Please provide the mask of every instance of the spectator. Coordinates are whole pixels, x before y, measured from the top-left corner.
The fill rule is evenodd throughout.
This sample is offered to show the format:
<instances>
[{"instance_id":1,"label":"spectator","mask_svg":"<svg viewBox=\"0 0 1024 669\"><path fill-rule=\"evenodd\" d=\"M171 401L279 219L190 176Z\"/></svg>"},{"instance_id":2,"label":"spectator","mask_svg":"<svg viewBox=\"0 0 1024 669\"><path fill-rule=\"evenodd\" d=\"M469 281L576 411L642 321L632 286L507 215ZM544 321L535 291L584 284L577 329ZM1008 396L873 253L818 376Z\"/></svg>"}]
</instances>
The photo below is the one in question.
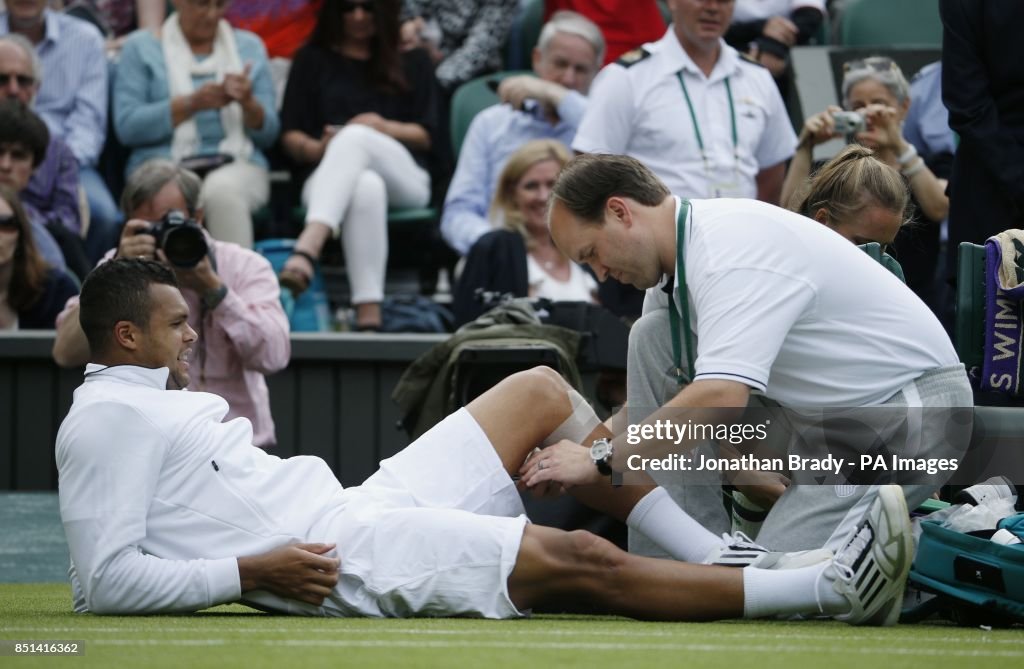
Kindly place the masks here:
<instances>
[{"instance_id":1,"label":"spectator","mask_svg":"<svg viewBox=\"0 0 1024 669\"><path fill-rule=\"evenodd\" d=\"M83 246L80 212L82 205L77 162L69 147L59 138L48 132L44 123L33 113L7 107L6 135L14 144L46 129L50 140L44 147L40 163L33 169L27 185L19 182L11 184L17 191L35 229L35 243L49 263L57 267L68 266L82 279L92 266ZM28 109L33 102L40 80L39 61L30 43L19 34L0 35L0 73L8 76L0 91L0 99L12 99ZM55 246L60 246L59 258L52 255Z\"/></svg>"},{"instance_id":2,"label":"spectator","mask_svg":"<svg viewBox=\"0 0 1024 669\"><path fill-rule=\"evenodd\" d=\"M256 35L232 29L222 17L227 5L226 0L174 0L177 11L166 20L159 37L143 30L133 34L124 44L114 88L114 127L122 143L131 149L127 173L151 158L168 158L188 166L205 164L201 197L210 233L217 239L251 248L254 236L251 213L269 201L268 161L262 152L276 141L280 126L265 50Z\"/></svg>"},{"instance_id":3,"label":"spectator","mask_svg":"<svg viewBox=\"0 0 1024 669\"><path fill-rule=\"evenodd\" d=\"M929 165L934 164L936 170L949 163L948 158L923 156L903 136L903 121L910 107L909 85L898 66L889 58L876 56L846 62L842 88L844 109L858 112L865 125L847 138L873 150L878 159L901 172L908 182L914 207L910 223L900 229L894 241L897 257L904 271L908 286L937 313L943 312L935 297L935 288L940 241L940 224L947 214L950 203L944 191L946 181L935 174ZM784 201L789 201L796 187L804 181L811 172L813 146L843 134L836 132L835 115L841 109L831 108L808 118L800 135L799 149L789 167L784 188Z\"/></svg>"},{"instance_id":4,"label":"spectator","mask_svg":"<svg viewBox=\"0 0 1024 669\"><path fill-rule=\"evenodd\" d=\"M955 273L957 249L962 242L984 243L987 238L1007 229L1024 228L1024 60L1019 57L1020 26L1024 24L1024 3L1007 0L940 0L940 12L944 28L942 60L942 96L949 113L950 125L960 138L950 178L949 242L949 274Z\"/></svg>"},{"instance_id":5,"label":"spectator","mask_svg":"<svg viewBox=\"0 0 1024 669\"><path fill-rule=\"evenodd\" d=\"M75 18L46 9L46 0L20 0L9 4L7 11L0 16L0 34L17 33L27 38L34 46L40 60L43 73L35 103L36 110L46 123L51 133L63 139L74 154L79 166L79 179L87 198L90 214L89 228L85 242L89 260L94 261L116 241L122 219L112 196L97 168L97 163L106 138L108 101L108 69L102 37L94 26Z\"/></svg>"},{"instance_id":6,"label":"spectator","mask_svg":"<svg viewBox=\"0 0 1024 669\"><path fill-rule=\"evenodd\" d=\"M401 42L403 51L421 47L428 51L436 67L436 76L443 89L450 94L460 85L484 73L501 69L502 50L518 6L517 0L405 0L402 14L404 20L401 26Z\"/></svg>"},{"instance_id":7,"label":"spectator","mask_svg":"<svg viewBox=\"0 0 1024 669\"><path fill-rule=\"evenodd\" d=\"M613 62L626 52L636 48L643 43L655 41L665 33L665 20L656 0L546 0L544 4L545 8L545 17L549 20L557 11L568 10L577 12L596 24L607 42L607 50L601 65Z\"/></svg>"},{"instance_id":8,"label":"spectator","mask_svg":"<svg viewBox=\"0 0 1024 669\"><path fill-rule=\"evenodd\" d=\"M118 249L110 251L105 257L158 258L173 269L189 307L189 325L200 334L193 359L189 361L195 371L189 389L214 393L226 399L228 406L227 418L246 417L252 424L254 445L269 449L276 441L265 376L281 370L289 363L290 349L288 322L281 306L276 278L268 261L255 252L232 243L207 238L208 254L193 268L174 266L157 247L156 237L144 233L172 210L186 212L201 224L204 216L198 207L201 182L196 175L165 160L153 160L133 172L121 197L127 221ZM89 346L79 322L77 297L69 301L59 318L53 353L56 362L64 367L83 365L89 358Z\"/></svg>"},{"instance_id":9,"label":"spectator","mask_svg":"<svg viewBox=\"0 0 1024 669\"><path fill-rule=\"evenodd\" d=\"M674 23L660 40L628 54L598 74L588 107L572 146L579 152L627 154L649 166L673 191L687 197L752 197L778 204L786 164L797 142L777 87L766 70L741 58L722 38L731 22L732 0L672 0L670 6Z\"/></svg>"},{"instance_id":10,"label":"spectator","mask_svg":"<svg viewBox=\"0 0 1024 669\"><path fill-rule=\"evenodd\" d=\"M605 43L600 31L592 22L576 13L567 11L556 13L541 31L538 43L532 54L534 75L513 76L502 81L497 91L503 103L483 110L475 116L467 132L447 195L441 222L442 234L449 245L463 256L477 239L491 229L487 214L501 170L511 154L529 140L550 138L570 146L587 106L586 94L602 60Z\"/></svg>"},{"instance_id":11,"label":"spectator","mask_svg":"<svg viewBox=\"0 0 1024 669\"><path fill-rule=\"evenodd\" d=\"M781 80L787 71L789 52L793 46L806 45L812 37L816 37L825 18L825 0L736 0L732 22L725 36L726 42L741 52L747 53L770 71L776 80Z\"/></svg>"},{"instance_id":12,"label":"spectator","mask_svg":"<svg viewBox=\"0 0 1024 669\"><path fill-rule=\"evenodd\" d=\"M430 201L431 176L426 169L439 124L438 96L430 58L422 49L400 52L398 45L398 0L345 1L324 3L310 42L297 53L290 75L282 111L283 147L295 163L294 181L304 183L302 197L308 207L305 227L280 275L281 283L297 293L309 286L315 264L328 238L340 229L358 329L379 330L387 254L387 207L423 207Z\"/></svg>"},{"instance_id":13,"label":"spectator","mask_svg":"<svg viewBox=\"0 0 1024 669\"><path fill-rule=\"evenodd\" d=\"M876 159L871 149L851 144L820 168L797 193L790 209L822 223L856 245L875 241L885 247L893 243L905 221L909 200L906 183L895 169Z\"/></svg>"},{"instance_id":14,"label":"spectator","mask_svg":"<svg viewBox=\"0 0 1024 669\"><path fill-rule=\"evenodd\" d=\"M48 265L36 249L33 238L32 226L14 190L5 184L0 183L0 330L52 329L61 307L69 297L78 293L76 282L63 271Z\"/></svg>"},{"instance_id":15,"label":"spectator","mask_svg":"<svg viewBox=\"0 0 1024 669\"><path fill-rule=\"evenodd\" d=\"M44 122L18 100L0 100L0 182L11 188L17 193L26 193L34 172L41 167L47 150L49 133ZM88 272L90 265L83 252L80 238L62 226L55 211L23 201L22 205L32 226L37 247L48 264L61 269L69 269L82 276Z\"/></svg>"},{"instance_id":16,"label":"spectator","mask_svg":"<svg viewBox=\"0 0 1024 669\"><path fill-rule=\"evenodd\" d=\"M65 5L65 13L90 22L97 27L106 39L106 48L109 55L118 54L127 35L137 29L147 30L155 34L159 32L166 15L167 4L166 0L76 0Z\"/></svg>"},{"instance_id":17,"label":"spectator","mask_svg":"<svg viewBox=\"0 0 1024 669\"><path fill-rule=\"evenodd\" d=\"M570 301L596 301L598 283L589 273L562 253L553 243L545 221L549 196L559 172L571 157L566 147L555 140L541 139L528 142L510 157L501 173L491 209L492 232L483 235L471 249L456 288L453 305L457 323L471 321L482 312L484 304L475 296L478 289L517 296Z\"/></svg>"}]
</instances>

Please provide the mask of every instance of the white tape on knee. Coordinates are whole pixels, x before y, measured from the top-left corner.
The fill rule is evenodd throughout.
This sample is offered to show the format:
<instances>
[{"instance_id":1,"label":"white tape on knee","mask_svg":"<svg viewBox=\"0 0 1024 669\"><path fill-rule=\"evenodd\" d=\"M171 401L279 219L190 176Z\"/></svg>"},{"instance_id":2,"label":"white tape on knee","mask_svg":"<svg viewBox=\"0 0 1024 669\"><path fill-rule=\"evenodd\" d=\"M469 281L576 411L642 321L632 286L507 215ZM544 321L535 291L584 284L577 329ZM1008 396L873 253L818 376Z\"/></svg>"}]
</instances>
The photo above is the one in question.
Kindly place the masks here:
<instances>
[{"instance_id":1,"label":"white tape on knee","mask_svg":"<svg viewBox=\"0 0 1024 669\"><path fill-rule=\"evenodd\" d=\"M567 391L572 407L572 412L569 417L550 434L543 442L543 446L549 446L561 440L566 439L580 444L601 422L589 404L575 389L568 387Z\"/></svg>"}]
</instances>

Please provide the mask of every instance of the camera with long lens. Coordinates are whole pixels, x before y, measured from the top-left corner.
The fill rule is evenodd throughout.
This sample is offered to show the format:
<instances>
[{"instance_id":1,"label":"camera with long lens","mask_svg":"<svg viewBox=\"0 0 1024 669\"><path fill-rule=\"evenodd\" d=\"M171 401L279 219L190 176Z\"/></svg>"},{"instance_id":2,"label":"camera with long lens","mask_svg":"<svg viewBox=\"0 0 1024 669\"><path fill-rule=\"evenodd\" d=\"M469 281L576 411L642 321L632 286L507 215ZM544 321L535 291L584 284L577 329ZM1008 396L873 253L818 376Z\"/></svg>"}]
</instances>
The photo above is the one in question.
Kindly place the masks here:
<instances>
[{"instance_id":1,"label":"camera with long lens","mask_svg":"<svg viewBox=\"0 0 1024 669\"><path fill-rule=\"evenodd\" d=\"M834 123L835 133L846 136L863 131L866 127L866 122L864 116L857 112L853 111L839 111L833 113L832 116Z\"/></svg>"},{"instance_id":2,"label":"camera with long lens","mask_svg":"<svg viewBox=\"0 0 1024 669\"><path fill-rule=\"evenodd\" d=\"M208 246L201 226L184 212L177 210L170 210L156 223L138 234L149 234L155 237L157 248L162 249L169 262L177 267L186 268L194 267L208 254Z\"/></svg>"}]
</instances>

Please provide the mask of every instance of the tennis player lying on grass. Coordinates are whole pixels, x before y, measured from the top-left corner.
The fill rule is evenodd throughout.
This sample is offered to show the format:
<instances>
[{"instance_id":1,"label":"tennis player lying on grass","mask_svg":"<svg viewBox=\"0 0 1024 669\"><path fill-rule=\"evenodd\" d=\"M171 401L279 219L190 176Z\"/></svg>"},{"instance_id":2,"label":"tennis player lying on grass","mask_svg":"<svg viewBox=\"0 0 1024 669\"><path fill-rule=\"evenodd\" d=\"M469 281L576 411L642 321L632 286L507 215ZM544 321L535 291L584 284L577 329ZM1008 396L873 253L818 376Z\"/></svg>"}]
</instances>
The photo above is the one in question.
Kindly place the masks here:
<instances>
[{"instance_id":1,"label":"tennis player lying on grass","mask_svg":"<svg viewBox=\"0 0 1024 669\"><path fill-rule=\"evenodd\" d=\"M222 423L228 404L215 394L174 391L189 383L189 359L197 336L187 323L188 309L168 268L147 260L117 259L95 268L82 287L80 317L93 356L56 441L61 513L72 557L71 575L76 610L112 614L188 612L236 600L279 612L323 616L470 616L516 619L538 604L581 604L592 610L646 619L683 620L825 614L855 624L895 623L912 554L906 508L899 487L883 487L833 559L830 553L772 554L752 548L751 566L739 569L636 557L587 532L566 532L529 524L510 474L518 472L535 446L564 439L586 443L607 433L584 401L554 372L543 367L515 374L449 417L381 466L363 485L344 490L322 459L300 456L282 460L251 446L252 427L244 417ZM605 511L633 523L653 514L665 522L644 528L671 552L698 545L717 557L728 544L693 522L657 488L602 486L572 489Z\"/></svg>"}]
</instances>

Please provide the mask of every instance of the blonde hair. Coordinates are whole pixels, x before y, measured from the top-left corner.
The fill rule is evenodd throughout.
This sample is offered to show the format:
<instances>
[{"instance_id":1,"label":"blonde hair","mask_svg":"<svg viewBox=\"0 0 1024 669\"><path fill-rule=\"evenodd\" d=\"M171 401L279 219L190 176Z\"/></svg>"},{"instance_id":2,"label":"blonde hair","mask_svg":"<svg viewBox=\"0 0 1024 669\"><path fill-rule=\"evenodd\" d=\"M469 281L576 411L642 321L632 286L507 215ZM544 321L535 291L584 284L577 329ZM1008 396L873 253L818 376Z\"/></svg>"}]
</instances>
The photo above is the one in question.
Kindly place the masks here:
<instances>
[{"instance_id":1,"label":"blonde hair","mask_svg":"<svg viewBox=\"0 0 1024 669\"><path fill-rule=\"evenodd\" d=\"M825 209L828 215L828 224L832 227L855 224L857 218L867 206L877 205L898 213L906 220L910 199L906 184L902 176L893 168L878 160L870 149L857 145L849 145L823 166L805 184L801 192L791 200L790 209L813 219L818 210Z\"/></svg>"},{"instance_id":2,"label":"blonde hair","mask_svg":"<svg viewBox=\"0 0 1024 669\"><path fill-rule=\"evenodd\" d=\"M527 142L510 156L500 175L490 209L489 216L494 226L518 232L523 236L529 249L532 244L522 215L515 203L515 190L523 175L536 164L548 161L555 161L561 170L570 159L569 151L560 141L549 139L540 139Z\"/></svg>"}]
</instances>

